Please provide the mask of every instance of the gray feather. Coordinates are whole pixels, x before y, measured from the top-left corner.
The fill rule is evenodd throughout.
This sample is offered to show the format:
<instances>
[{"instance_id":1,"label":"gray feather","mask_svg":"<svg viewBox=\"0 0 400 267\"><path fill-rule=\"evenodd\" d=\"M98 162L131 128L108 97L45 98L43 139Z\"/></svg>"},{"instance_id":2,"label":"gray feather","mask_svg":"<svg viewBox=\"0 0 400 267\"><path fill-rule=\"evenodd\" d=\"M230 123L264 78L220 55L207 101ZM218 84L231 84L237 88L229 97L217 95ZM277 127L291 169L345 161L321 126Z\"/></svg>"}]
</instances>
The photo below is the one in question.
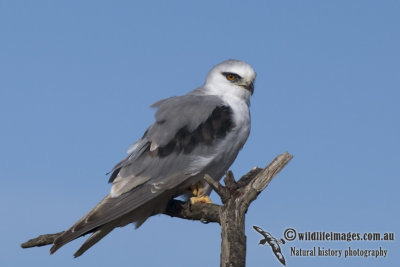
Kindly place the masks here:
<instances>
[{"instance_id":1,"label":"gray feather","mask_svg":"<svg viewBox=\"0 0 400 267\"><path fill-rule=\"evenodd\" d=\"M157 107L158 109L155 115L156 121L149 130L149 135L151 136L151 140L159 146L166 146L175 136L180 129L184 128L188 131L191 132L198 128L200 124L207 120L216 107L223 104L222 100L219 97L211 95L204 96L192 95L184 95L184 96L169 98L163 101L155 103L152 107Z\"/></svg>"},{"instance_id":2,"label":"gray feather","mask_svg":"<svg viewBox=\"0 0 400 267\"><path fill-rule=\"evenodd\" d=\"M113 225L107 224L101 227L93 233L91 235L74 254L74 257L79 257L91 247L99 241L108 234L115 228Z\"/></svg>"}]
</instances>

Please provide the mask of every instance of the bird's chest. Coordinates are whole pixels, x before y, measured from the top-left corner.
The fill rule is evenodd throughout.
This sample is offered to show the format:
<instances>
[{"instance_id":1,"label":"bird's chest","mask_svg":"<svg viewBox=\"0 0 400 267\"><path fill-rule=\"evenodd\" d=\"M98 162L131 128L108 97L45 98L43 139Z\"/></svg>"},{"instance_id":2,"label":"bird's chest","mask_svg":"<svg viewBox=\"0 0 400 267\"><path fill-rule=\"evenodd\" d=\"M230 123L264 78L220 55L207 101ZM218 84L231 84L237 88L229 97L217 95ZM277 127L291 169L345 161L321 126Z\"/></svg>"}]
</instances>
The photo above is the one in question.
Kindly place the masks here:
<instances>
[{"instance_id":1,"label":"bird's chest","mask_svg":"<svg viewBox=\"0 0 400 267\"><path fill-rule=\"evenodd\" d=\"M233 127L231 131L227 136L224 146L227 151L225 152L236 154L243 146L249 136L251 123L249 108L247 103L241 99L239 99L232 97L230 98L228 97L223 100L232 108L232 117Z\"/></svg>"},{"instance_id":2,"label":"bird's chest","mask_svg":"<svg viewBox=\"0 0 400 267\"><path fill-rule=\"evenodd\" d=\"M234 126L233 130L245 136L245 140L249 134L250 130L250 121L251 123L250 116L249 107L245 100L235 97L230 97L228 96L224 98L224 101L229 105L232 110L232 121L234 125Z\"/></svg>"}]
</instances>

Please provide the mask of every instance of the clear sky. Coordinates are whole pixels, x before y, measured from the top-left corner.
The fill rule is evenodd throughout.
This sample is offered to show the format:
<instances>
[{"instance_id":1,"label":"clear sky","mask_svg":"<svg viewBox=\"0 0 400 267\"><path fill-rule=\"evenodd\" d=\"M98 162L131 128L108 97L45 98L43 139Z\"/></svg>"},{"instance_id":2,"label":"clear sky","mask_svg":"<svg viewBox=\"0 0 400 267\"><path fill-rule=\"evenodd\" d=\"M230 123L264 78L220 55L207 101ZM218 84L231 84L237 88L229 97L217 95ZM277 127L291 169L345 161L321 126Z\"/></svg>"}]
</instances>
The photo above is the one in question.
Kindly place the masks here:
<instances>
[{"instance_id":1,"label":"clear sky","mask_svg":"<svg viewBox=\"0 0 400 267\"><path fill-rule=\"evenodd\" d=\"M123 157L128 146L140 137L153 119L154 111L148 107L161 98L183 94L201 85L208 71L213 65L230 58L246 60L257 70L256 89L251 101L252 129L250 138L231 169L239 177L254 166L264 166L278 154L288 150L295 157L250 207L246 220L247 266L281 266L268 247L256 245L261 237L251 226L260 226L277 238L281 238L285 229L291 226L298 231L353 232L395 232L395 241L364 241L344 242L298 241L288 242L281 248L289 266L400 266L399 168L400 156L400 3L396 1L186 1L0 1L0 209L2 213L0 227L0 266L219 266L220 230L218 225L187 221L162 215L151 218L137 231L131 226L116 230L77 260L71 256L84 240L73 241L50 257L47 247L22 250L19 244L39 234L58 232L67 228L88 211L109 191L106 173ZM314 246L335 249L388 249L386 258L301 257L291 255L291 247L306 249ZM218 197L212 193L211 198L218 203Z\"/></svg>"}]
</instances>

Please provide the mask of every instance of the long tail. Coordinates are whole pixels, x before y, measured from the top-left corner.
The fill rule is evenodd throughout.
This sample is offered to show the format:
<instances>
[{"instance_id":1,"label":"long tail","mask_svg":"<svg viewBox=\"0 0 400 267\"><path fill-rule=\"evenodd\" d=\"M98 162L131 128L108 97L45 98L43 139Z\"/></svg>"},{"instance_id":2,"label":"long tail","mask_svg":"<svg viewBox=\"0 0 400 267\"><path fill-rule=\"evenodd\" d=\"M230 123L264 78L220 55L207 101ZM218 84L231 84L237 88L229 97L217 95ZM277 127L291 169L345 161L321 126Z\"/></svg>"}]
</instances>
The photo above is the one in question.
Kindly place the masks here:
<instances>
[{"instance_id":1,"label":"long tail","mask_svg":"<svg viewBox=\"0 0 400 267\"><path fill-rule=\"evenodd\" d=\"M172 196L160 196L151 200L140 205L139 206L138 202L134 203L129 199L129 195L127 194L128 197L121 199L122 197L118 199L107 196L99 203L87 214L83 217L54 241L53 245L50 250L51 254L55 253L59 248L73 240L89 233L93 234L88 238L74 255L76 257L80 256L87 250L99 241L116 227L122 227L131 223L135 223L137 228L148 219L147 218L155 214L160 213L166 208L166 204L171 197ZM129 208L124 209L120 212L119 208L124 207L128 207L128 205L120 205L121 201L126 202L126 204L130 204ZM140 198L143 199L148 200L145 198Z\"/></svg>"},{"instance_id":2,"label":"long tail","mask_svg":"<svg viewBox=\"0 0 400 267\"><path fill-rule=\"evenodd\" d=\"M54 241L53 245L50 250L50 254L54 253L60 248L64 245L75 239L92 232L94 233L89 237L88 241L95 238L97 232L101 232L101 230L104 226L100 226L96 231L95 228L90 228L82 227L92 215L96 212L97 208L102 206L101 205L110 197L106 196L103 200L98 203L91 211L84 216ZM93 245L102 238L98 238L97 241L92 244ZM78 255L79 257L84 251ZM113 230L111 229L107 233Z\"/></svg>"},{"instance_id":3,"label":"long tail","mask_svg":"<svg viewBox=\"0 0 400 267\"><path fill-rule=\"evenodd\" d=\"M110 223L103 226L94 232L82 245L75 253L74 256L75 258L80 256L85 252L91 247L99 241L109 233L116 227Z\"/></svg>"}]
</instances>

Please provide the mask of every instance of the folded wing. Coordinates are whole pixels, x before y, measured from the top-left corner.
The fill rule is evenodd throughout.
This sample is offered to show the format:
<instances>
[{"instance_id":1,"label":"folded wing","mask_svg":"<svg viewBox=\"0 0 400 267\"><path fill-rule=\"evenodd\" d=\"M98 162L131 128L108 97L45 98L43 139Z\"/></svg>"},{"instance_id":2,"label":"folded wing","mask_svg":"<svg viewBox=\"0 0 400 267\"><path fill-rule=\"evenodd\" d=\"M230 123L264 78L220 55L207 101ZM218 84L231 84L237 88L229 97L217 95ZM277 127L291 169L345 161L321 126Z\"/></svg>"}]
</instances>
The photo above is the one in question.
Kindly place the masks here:
<instances>
[{"instance_id":1,"label":"folded wing","mask_svg":"<svg viewBox=\"0 0 400 267\"><path fill-rule=\"evenodd\" d=\"M59 248L72 240L88 233L93 233L74 256L80 255L116 227L123 226L134 221L138 227L149 217L164 210L170 198L182 194L189 184L201 179L210 164L218 157L219 145L225 137L235 126L232 119L232 109L223 102L219 97L210 95L205 96L188 94L183 96L170 98L157 102L152 106L158 108L155 116L156 120L154 124L149 127L141 139L134 144L129 151L129 156L115 166L112 172L109 182L113 183L111 193L55 241L50 251L53 253Z\"/></svg>"}]
</instances>

